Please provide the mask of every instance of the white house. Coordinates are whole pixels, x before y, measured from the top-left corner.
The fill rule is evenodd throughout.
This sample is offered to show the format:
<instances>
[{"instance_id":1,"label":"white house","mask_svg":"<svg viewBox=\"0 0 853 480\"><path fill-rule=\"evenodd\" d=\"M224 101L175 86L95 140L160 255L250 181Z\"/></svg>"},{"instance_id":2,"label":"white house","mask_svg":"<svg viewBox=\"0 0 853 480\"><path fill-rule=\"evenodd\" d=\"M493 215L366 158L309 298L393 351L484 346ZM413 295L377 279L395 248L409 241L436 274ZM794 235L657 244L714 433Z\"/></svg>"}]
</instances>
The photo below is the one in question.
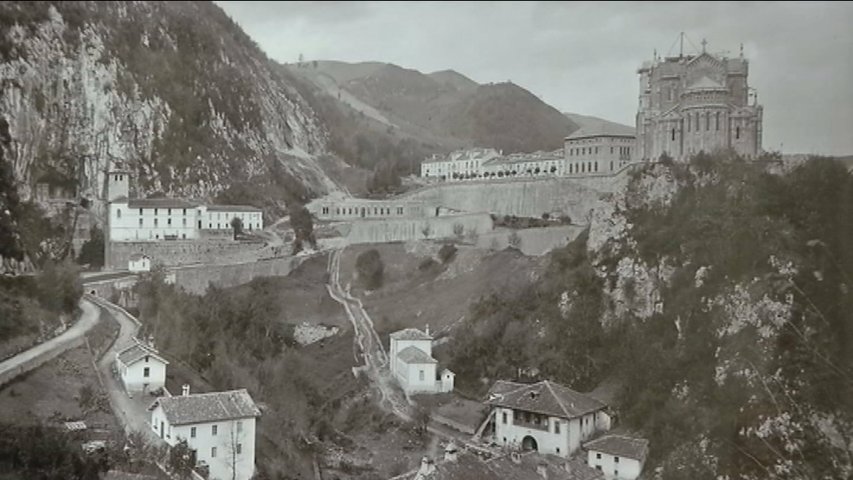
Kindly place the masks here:
<instances>
[{"instance_id":1,"label":"white house","mask_svg":"<svg viewBox=\"0 0 853 480\"><path fill-rule=\"evenodd\" d=\"M438 363L432 356L432 338L429 333L429 328L427 325L426 332L412 328L401 330L390 334L390 346L391 372L407 394L420 393L440 393L451 392L454 387L454 374L448 369L442 369L437 377Z\"/></svg>"},{"instance_id":2,"label":"white house","mask_svg":"<svg viewBox=\"0 0 853 480\"><path fill-rule=\"evenodd\" d=\"M122 382L127 392L149 392L162 388L165 384L167 366L169 362L159 355L156 349L138 342L116 353L116 367Z\"/></svg>"},{"instance_id":3,"label":"white house","mask_svg":"<svg viewBox=\"0 0 853 480\"><path fill-rule=\"evenodd\" d=\"M648 440L624 435L606 435L584 444L583 448L588 451L588 465L602 472L606 479L635 480L642 471L648 451Z\"/></svg>"},{"instance_id":4,"label":"white house","mask_svg":"<svg viewBox=\"0 0 853 480\"><path fill-rule=\"evenodd\" d=\"M154 432L172 447L183 438L196 453L196 461L208 465L211 480L249 480L255 473L255 445L256 419L262 414L245 389L201 394L189 394L189 387L185 386L181 396L165 397L158 398L148 409L151 413L151 426Z\"/></svg>"},{"instance_id":5,"label":"white house","mask_svg":"<svg viewBox=\"0 0 853 480\"><path fill-rule=\"evenodd\" d=\"M141 254L134 254L129 258L128 265L128 270L131 272L149 272L151 269L151 260L149 256Z\"/></svg>"},{"instance_id":6,"label":"white house","mask_svg":"<svg viewBox=\"0 0 853 480\"><path fill-rule=\"evenodd\" d=\"M494 439L497 444L513 449L530 450L567 457L580 448L582 442L597 432L610 430L610 417L605 411L607 406L596 399L563 386L546 380L533 384L523 384L505 381L497 381L490 390L487 404L492 406L492 417L494 424Z\"/></svg>"}]
</instances>

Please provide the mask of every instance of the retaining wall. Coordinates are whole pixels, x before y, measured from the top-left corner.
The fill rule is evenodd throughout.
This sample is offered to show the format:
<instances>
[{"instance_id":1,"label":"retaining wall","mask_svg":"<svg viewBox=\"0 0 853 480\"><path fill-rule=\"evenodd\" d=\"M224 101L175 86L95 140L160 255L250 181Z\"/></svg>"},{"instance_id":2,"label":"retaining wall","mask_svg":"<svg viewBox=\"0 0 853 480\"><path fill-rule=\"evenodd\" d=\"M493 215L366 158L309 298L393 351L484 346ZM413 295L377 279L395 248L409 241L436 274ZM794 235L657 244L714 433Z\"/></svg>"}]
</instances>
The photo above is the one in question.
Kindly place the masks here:
<instances>
[{"instance_id":1,"label":"retaining wall","mask_svg":"<svg viewBox=\"0 0 853 480\"><path fill-rule=\"evenodd\" d=\"M446 238L455 236L454 228L458 225L462 226L463 236L473 231L479 235L493 230L493 222L490 215L483 213L453 215L415 219L360 220L340 227L342 235L346 237L346 243L350 244L369 243L385 243L389 242Z\"/></svg>"},{"instance_id":2,"label":"retaining wall","mask_svg":"<svg viewBox=\"0 0 853 480\"><path fill-rule=\"evenodd\" d=\"M106 261L107 268L116 269L126 269L131 255L140 254L149 256L154 264L173 266L200 263L210 263L228 261L236 263L255 260L264 255L264 242L236 242L228 240L175 240L155 242L109 242Z\"/></svg>"},{"instance_id":3,"label":"retaining wall","mask_svg":"<svg viewBox=\"0 0 853 480\"><path fill-rule=\"evenodd\" d=\"M565 225L515 230L502 228L479 236L477 240L477 248L504 250L509 244L508 240L513 231L517 233L521 241L520 249L525 255L536 256L546 254L552 250L566 245L580 234L585 227L574 225Z\"/></svg>"},{"instance_id":4,"label":"retaining wall","mask_svg":"<svg viewBox=\"0 0 853 480\"><path fill-rule=\"evenodd\" d=\"M285 276L298 266L306 259L311 257L305 256L265 259L252 262L221 265L208 265L186 266L173 269L175 276L175 284L181 287L187 292L201 295L205 293L210 283L221 288L226 288L248 283L254 278L266 276Z\"/></svg>"}]
</instances>

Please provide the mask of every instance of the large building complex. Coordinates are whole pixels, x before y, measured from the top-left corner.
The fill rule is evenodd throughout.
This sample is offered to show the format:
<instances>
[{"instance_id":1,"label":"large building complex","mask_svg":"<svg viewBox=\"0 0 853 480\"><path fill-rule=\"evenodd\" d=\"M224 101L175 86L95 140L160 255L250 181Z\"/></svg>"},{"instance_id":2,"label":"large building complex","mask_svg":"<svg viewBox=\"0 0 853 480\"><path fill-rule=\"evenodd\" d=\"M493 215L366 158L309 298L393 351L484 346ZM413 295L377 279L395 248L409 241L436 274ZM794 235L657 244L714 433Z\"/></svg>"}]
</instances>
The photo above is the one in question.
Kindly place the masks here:
<instances>
[{"instance_id":1,"label":"large building complex","mask_svg":"<svg viewBox=\"0 0 853 480\"><path fill-rule=\"evenodd\" d=\"M216 205L206 205L177 198L129 199L129 186L130 172L117 169L108 173L109 229L109 241L122 242L177 240L194 240L211 236L225 235L233 231L232 222L233 218L239 218L244 231L263 230L263 216L260 209L250 206Z\"/></svg>"},{"instance_id":2,"label":"large building complex","mask_svg":"<svg viewBox=\"0 0 853 480\"><path fill-rule=\"evenodd\" d=\"M681 55L661 59L657 57L643 64L638 71L640 78L639 106L636 120L638 160L657 160L663 153L681 162L702 151L709 153L716 150L729 149L748 158L761 154L763 108L757 103L757 94L748 86L748 62L743 56L742 46L739 57L733 59L706 52L706 43L703 39L701 52L697 55Z\"/></svg>"}]
</instances>

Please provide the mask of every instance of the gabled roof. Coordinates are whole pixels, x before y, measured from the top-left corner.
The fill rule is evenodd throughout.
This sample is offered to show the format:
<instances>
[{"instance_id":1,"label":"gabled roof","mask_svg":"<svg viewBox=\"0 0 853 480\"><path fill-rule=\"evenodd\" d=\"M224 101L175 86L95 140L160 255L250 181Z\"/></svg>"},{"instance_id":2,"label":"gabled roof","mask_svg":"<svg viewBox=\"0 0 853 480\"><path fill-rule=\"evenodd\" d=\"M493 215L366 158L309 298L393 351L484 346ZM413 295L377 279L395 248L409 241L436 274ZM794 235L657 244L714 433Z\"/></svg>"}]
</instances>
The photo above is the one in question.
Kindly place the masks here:
<instances>
[{"instance_id":1,"label":"gabled roof","mask_svg":"<svg viewBox=\"0 0 853 480\"><path fill-rule=\"evenodd\" d=\"M397 357L404 362L408 364L433 364L438 362L435 359L416 347L410 346L397 353Z\"/></svg>"},{"instance_id":2,"label":"gabled roof","mask_svg":"<svg viewBox=\"0 0 853 480\"><path fill-rule=\"evenodd\" d=\"M231 205L211 205L206 207L208 211L217 212L261 212L261 209L253 206Z\"/></svg>"},{"instance_id":3,"label":"gabled roof","mask_svg":"<svg viewBox=\"0 0 853 480\"><path fill-rule=\"evenodd\" d=\"M390 338L400 340L432 340L432 337L426 333L418 329L412 328L407 328L390 334Z\"/></svg>"},{"instance_id":4,"label":"gabled roof","mask_svg":"<svg viewBox=\"0 0 853 480\"><path fill-rule=\"evenodd\" d=\"M549 480L597 480L604 479L603 473L589 466L579 457L566 459L553 455L544 455L533 452L505 455L486 460L471 452L464 450L458 453L457 461L441 459L434 463L434 471L428 475L420 475L417 469L398 478L407 480L542 480L541 470L545 471Z\"/></svg>"},{"instance_id":5,"label":"gabled roof","mask_svg":"<svg viewBox=\"0 0 853 480\"><path fill-rule=\"evenodd\" d=\"M158 398L147 410L153 411L158 405L162 408L167 419L171 425L179 425L228 420L260 416L261 412L245 389L239 390Z\"/></svg>"},{"instance_id":6,"label":"gabled roof","mask_svg":"<svg viewBox=\"0 0 853 480\"><path fill-rule=\"evenodd\" d=\"M636 137L636 130L632 127L609 123L590 128L582 128L574 132L565 139L569 140L585 138L608 136L627 137Z\"/></svg>"},{"instance_id":7,"label":"gabled roof","mask_svg":"<svg viewBox=\"0 0 853 480\"><path fill-rule=\"evenodd\" d=\"M118 353L118 358L124 365L129 366L143 359L147 356L153 357L165 364L168 365L168 361L158 354L157 350L138 342L137 342Z\"/></svg>"},{"instance_id":8,"label":"gabled roof","mask_svg":"<svg viewBox=\"0 0 853 480\"><path fill-rule=\"evenodd\" d=\"M486 403L495 406L499 406L564 418L574 418L606 408L606 405L591 397L561 385L546 380L533 384L526 385L509 382L503 382L499 387L497 384L490 389L490 396Z\"/></svg>"},{"instance_id":9,"label":"gabled roof","mask_svg":"<svg viewBox=\"0 0 853 480\"><path fill-rule=\"evenodd\" d=\"M639 438L622 435L606 435L582 445L585 449L609 454L622 457L631 458L641 461L644 461L648 452L648 440Z\"/></svg>"},{"instance_id":10,"label":"gabled roof","mask_svg":"<svg viewBox=\"0 0 853 480\"><path fill-rule=\"evenodd\" d=\"M128 202L130 208L194 208L198 205L182 199L170 198L150 198L148 199L132 199Z\"/></svg>"}]
</instances>

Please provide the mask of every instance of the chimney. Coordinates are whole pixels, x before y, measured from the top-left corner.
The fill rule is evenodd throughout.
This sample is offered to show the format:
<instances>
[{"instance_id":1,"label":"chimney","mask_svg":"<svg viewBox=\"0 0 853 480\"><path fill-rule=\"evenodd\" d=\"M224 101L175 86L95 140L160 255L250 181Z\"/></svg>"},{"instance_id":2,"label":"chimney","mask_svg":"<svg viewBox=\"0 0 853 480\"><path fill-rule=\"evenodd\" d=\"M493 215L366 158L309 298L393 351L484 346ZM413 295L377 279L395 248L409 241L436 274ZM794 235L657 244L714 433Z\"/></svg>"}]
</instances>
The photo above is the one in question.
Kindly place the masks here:
<instances>
[{"instance_id":1,"label":"chimney","mask_svg":"<svg viewBox=\"0 0 853 480\"><path fill-rule=\"evenodd\" d=\"M445 448L445 461L454 463L458 460L457 454L458 450L454 442L452 440Z\"/></svg>"},{"instance_id":2,"label":"chimney","mask_svg":"<svg viewBox=\"0 0 853 480\"><path fill-rule=\"evenodd\" d=\"M537 466L537 473L541 478L546 479L548 478L548 474L547 465L543 463L539 463Z\"/></svg>"},{"instance_id":3,"label":"chimney","mask_svg":"<svg viewBox=\"0 0 853 480\"><path fill-rule=\"evenodd\" d=\"M435 466L432 460L428 456L424 456L422 460L420 468L417 473L416 478L420 478L424 479L429 477L431 475L436 471Z\"/></svg>"},{"instance_id":4,"label":"chimney","mask_svg":"<svg viewBox=\"0 0 853 480\"><path fill-rule=\"evenodd\" d=\"M426 324L425 330L425 334L428 335L430 335L429 328L429 324Z\"/></svg>"},{"instance_id":5,"label":"chimney","mask_svg":"<svg viewBox=\"0 0 853 480\"><path fill-rule=\"evenodd\" d=\"M182 396L189 396L190 392L190 386L189 384L185 384L183 385L182 386Z\"/></svg>"}]
</instances>

